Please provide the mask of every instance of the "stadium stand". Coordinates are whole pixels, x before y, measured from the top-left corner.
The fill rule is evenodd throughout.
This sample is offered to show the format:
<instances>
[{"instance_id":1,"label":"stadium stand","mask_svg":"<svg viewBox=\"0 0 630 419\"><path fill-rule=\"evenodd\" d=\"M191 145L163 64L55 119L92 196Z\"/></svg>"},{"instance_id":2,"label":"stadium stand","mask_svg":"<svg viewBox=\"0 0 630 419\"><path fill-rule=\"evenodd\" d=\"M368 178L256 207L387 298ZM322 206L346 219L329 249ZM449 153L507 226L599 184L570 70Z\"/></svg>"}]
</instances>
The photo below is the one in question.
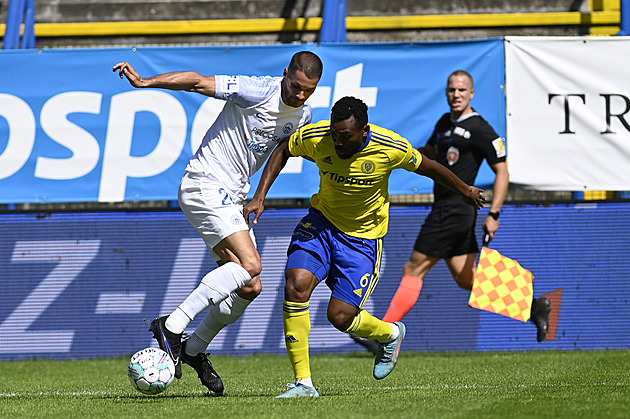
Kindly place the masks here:
<instances>
[{"instance_id":1,"label":"stadium stand","mask_svg":"<svg viewBox=\"0 0 630 419\"><path fill-rule=\"evenodd\" d=\"M37 47L82 47L161 44L216 44L316 42L322 23L323 0L252 0L248 1L220 0L195 1L183 0L120 0L104 2L93 0L36 0L36 23ZM514 2L503 0L466 1L410 0L392 2L349 0L347 4L348 42L419 41L481 38L511 35L614 35L619 32L620 18L620 0L553 0L549 1L529 0ZM0 21L6 22L9 2L0 2ZM0 35L5 33L6 24L0 22Z\"/></svg>"}]
</instances>

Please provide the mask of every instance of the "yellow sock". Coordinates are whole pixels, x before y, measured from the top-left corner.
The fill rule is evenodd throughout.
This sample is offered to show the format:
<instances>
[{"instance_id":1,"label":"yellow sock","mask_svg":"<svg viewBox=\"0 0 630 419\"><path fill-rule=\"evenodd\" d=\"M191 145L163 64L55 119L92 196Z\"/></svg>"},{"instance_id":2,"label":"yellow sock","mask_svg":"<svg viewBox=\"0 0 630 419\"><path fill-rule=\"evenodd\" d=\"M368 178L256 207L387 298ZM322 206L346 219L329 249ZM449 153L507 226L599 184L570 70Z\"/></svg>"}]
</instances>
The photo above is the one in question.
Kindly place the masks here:
<instances>
[{"instance_id":1,"label":"yellow sock","mask_svg":"<svg viewBox=\"0 0 630 419\"><path fill-rule=\"evenodd\" d=\"M285 335L285 341L289 358L293 368L296 380L304 379L311 377L308 340L311 328L310 315L310 307L309 302L303 303L291 302L285 300L283 306L283 319Z\"/></svg>"},{"instance_id":2,"label":"yellow sock","mask_svg":"<svg viewBox=\"0 0 630 419\"><path fill-rule=\"evenodd\" d=\"M376 339L380 342L385 342L391 339L393 332L393 327L392 323L388 323L373 316L368 312L364 310L360 310L354 319L350 327L344 333L351 333L364 338Z\"/></svg>"}]
</instances>

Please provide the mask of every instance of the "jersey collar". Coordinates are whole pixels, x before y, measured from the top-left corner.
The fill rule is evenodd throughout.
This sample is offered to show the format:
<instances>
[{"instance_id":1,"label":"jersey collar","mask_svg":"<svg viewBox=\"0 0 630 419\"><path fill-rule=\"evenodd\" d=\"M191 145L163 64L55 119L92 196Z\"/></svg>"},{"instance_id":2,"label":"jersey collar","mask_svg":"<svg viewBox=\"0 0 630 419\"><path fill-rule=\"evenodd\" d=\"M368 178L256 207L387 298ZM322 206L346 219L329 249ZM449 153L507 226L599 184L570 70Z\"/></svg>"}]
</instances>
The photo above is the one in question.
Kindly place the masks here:
<instances>
[{"instance_id":1,"label":"jersey collar","mask_svg":"<svg viewBox=\"0 0 630 419\"><path fill-rule=\"evenodd\" d=\"M369 131L364 144L357 152L357 153L365 149L369 144L371 140L372 135L372 131L370 126L370 131ZM368 125L369 127L369 124Z\"/></svg>"},{"instance_id":2,"label":"jersey collar","mask_svg":"<svg viewBox=\"0 0 630 419\"><path fill-rule=\"evenodd\" d=\"M479 116L479 113L475 111L471 112L473 113L469 113L461 116L459 118L455 120L451 119L451 122L456 123L461 122L474 116Z\"/></svg>"}]
</instances>

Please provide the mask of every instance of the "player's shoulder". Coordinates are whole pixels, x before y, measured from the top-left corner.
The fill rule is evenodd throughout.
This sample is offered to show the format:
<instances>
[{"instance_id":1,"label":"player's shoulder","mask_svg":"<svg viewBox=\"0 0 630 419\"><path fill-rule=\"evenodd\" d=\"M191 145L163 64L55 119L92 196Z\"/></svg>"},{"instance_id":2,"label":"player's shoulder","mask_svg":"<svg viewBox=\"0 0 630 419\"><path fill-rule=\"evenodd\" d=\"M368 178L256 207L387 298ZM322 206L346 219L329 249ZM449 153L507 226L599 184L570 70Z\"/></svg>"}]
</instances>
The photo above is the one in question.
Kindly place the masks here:
<instances>
[{"instance_id":1,"label":"player's shoulder","mask_svg":"<svg viewBox=\"0 0 630 419\"><path fill-rule=\"evenodd\" d=\"M282 78L271 76L263 75L259 76L253 75L242 75L238 76L243 80L260 85L279 85Z\"/></svg>"},{"instance_id":2,"label":"player's shoulder","mask_svg":"<svg viewBox=\"0 0 630 419\"><path fill-rule=\"evenodd\" d=\"M469 122L462 126L472 133L473 138L477 140L484 140L484 141L496 139L499 136L496 131L492 126L482 115L475 111L473 115L470 119L469 117Z\"/></svg>"},{"instance_id":3,"label":"player's shoulder","mask_svg":"<svg viewBox=\"0 0 630 419\"><path fill-rule=\"evenodd\" d=\"M311 123L304 126L300 128L298 137L302 140L307 140L313 142L317 142L330 134L330 121L326 120L323 120L316 123Z\"/></svg>"},{"instance_id":4,"label":"player's shoulder","mask_svg":"<svg viewBox=\"0 0 630 419\"><path fill-rule=\"evenodd\" d=\"M451 120L450 113L448 112L446 112L439 118L437 123L439 124L440 123L449 122L450 124Z\"/></svg>"},{"instance_id":5,"label":"player's shoulder","mask_svg":"<svg viewBox=\"0 0 630 419\"><path fill-rule=\"evenodd\" d=\"M330 121L320 121L316 123L307 124L302 127L289 138L289 150L295 155L300 155L303 153L311 154L313 150L318 148L323 142L324 138L330 135Z\"/></svg>"},{"instance_id":6,"label":"player's shoulder","mask_svg":"<svg viewBox=\"0 0 630 419\"><path fill-rule=\"evenodd\" d=\"M463 117L458 121L460 124L469 126L475 128L492 128L489 122L477 111L473 111L472 113L468 114Z\"/></svg>"},{"instance_id":7,"label":"player's shoulder","mask_svg":"<svg viewBox=\"0 0 630 419\"><path fill-rule=\"evenodd\" d=\"M444 113L438 120L435 125L436 129L437 128L444 126L450 126L452 125L452 121L450 117L450 113Z\"/></svg>"},{"instance_id":8,"label":"player's shoulder","mask_svg":"<svg viewBox=\"0 0 630 419\"><path fill-rule=\"evenodd\" d=\"M303 125L310 124L312 120L313 116L313 109L310 103L307 101L302 105L301 109L302 117L302 121L304 121Z\"/></svg>"},{"instance_id":9,"label":"player's shoulder","mask_svg":"<svg viewBox=\"0 0 630 419\"><path fill-rule=\"evenodd\" d=\"M239 76L239 81L248 91L252 92L256 92L264 96L274 93L280 89L281 79L280 77L264 76Z\"/></svg>"},{"instance_id":10,"label":"player's shoulder","mask_svg":"<svg viewBox=\"0 0 630 419\"><path fill-rule=\"evenodd\" d=\"M408 152L412 147L409 141L396 132L392 130L374 124L370 124L370 141L383 150L393 152L397 151Z\"/></svg>"}]
</instances>

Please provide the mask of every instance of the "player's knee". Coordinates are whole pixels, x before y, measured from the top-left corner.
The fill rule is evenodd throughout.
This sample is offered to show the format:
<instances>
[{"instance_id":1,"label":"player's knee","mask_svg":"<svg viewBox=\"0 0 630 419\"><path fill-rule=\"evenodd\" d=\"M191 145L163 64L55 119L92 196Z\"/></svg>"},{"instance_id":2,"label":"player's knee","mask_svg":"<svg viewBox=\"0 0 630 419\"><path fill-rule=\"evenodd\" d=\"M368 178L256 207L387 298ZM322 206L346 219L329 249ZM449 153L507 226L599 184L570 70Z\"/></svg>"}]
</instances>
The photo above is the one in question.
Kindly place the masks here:
<instances>
[{"instance_id":1,"label":"player's knee","mask_svg":"<svg viewBox=\"0 0 630 419\"><path fill-rule=\"evenodd\" d=\"M240 289L235 292L240 296L245 299L252 301L262 292L262 284L259 276L253 277L253 279Z\"/></svg>"},{"instance_id":2,"label":"player's knee","mask_svg":"<svg viewBox=\"0 0 630 419\"><path fill-rule=\"evenodd\" d=\"M337 311L339 312L334 312L329 310L328 315L328 319L331 324L338 330L344 332L349 329L353 322L354 316L348 314L348 313Z\"/></svg>"},{"instance_id":3,"label":"player's knee","mask_svg":"<svg viewBox=\"0 0 630 419\"><path fill-rule=\"evenodd\" d=\"M316 276L306 269L289 269L285 271L285 277L286 281L285 286L285 298L287 301L298 302L308 302L313 291L319 282Z\"/></svg>"},{"instance_id":4,"label":"player's knee","mask_svg":"<svg viewBox=\"0 0 630 419\"><path fill-rule=\"evenodd\" d=\"M285 289L285 298L287 301L300 302L305 302L309 300L310 294L306 288L301 285L300 281L293 277L287 276L286 280Z\"/></svg>"},{"instance_id":5,"label":"player's knee","mask_svg":"<svg viewBox=\"0 0 630 419\"><path fill-rule=\"evenodd\" d=\"M258 276L262 271L262 264L259 256L257 254L256 256L252 256L241 261L241 266L254 278Z\"/></svg>"}]
</instances>

